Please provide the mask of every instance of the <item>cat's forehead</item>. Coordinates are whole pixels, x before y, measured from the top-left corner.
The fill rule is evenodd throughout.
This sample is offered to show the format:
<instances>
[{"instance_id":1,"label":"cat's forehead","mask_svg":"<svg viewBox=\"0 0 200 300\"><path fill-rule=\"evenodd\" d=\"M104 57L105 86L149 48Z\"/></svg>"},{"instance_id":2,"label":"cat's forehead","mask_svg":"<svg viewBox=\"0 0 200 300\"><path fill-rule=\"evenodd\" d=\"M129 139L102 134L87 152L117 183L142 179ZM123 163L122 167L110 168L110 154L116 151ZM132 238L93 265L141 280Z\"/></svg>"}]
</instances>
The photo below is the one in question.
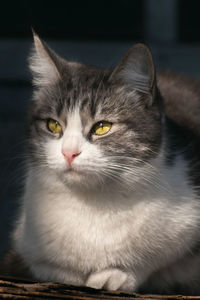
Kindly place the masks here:
<instances>
[{"instance_id":1,"label":"cat's forehead","mask_svg":"<svg viewBox=\"0 0 200 300\"><path fill-rule=\"evenodd\" d=\"M77 106L77 104L82 108L91 102L97 105L98 99L109 95L110 88L109 79L110 72L107 70L81 65L70 73L66 75L66 81L64 80L61 88L63 92L63 96L65 101L69 108L69 109L73 106Z\"/></svg>"},{"instance_id":2,"label":"cat's forehead","mask_svg":"<svg viewBox=\"0 0 200 300\"><path fill-rule=\"evenodd\" d=\"M42 89L40 95L36 94L40 100L37 106L39 110L44 112L47 118L49 113L55 118L60 117L65 123L73 111L78 111L84 124L89 120L94 120L99 121L103 119L111 121L119 117L120 118L129 115L132 110L133 104L137 100L138 96L137 92L133 90L129 92L123 87L114 85L109 82L109 77L112 71L91 67L81 66L73 69L73 72L67 72L63 80L58 82L54 85Z\"/></svg>"},{"instance_id":3,"label":"cat's forehead","mask_svg":"<svg viewBox=\"0 0 200 300\"><path fill-rule=\"evenodd\" d=\"M75 107L79 107L80 112L88 113L91 117L95 117L95 115L102 114L106 115L118 113L122 111L124 107L130 110L130 105L132 106L134 102L133 100L137 100L139 96L137 92L133 89L131 89L131 93L127 91L126 87L118 84L114 84L109 80L112 70L108 70L84 66L80 67L82 68L76 70L72 77L67 79L65 85L62 89L63 103L66 109L70 111Z\"/></svg>"},{"instance_id":4,"label":"cat's forehead","mask_svg":"<svg viewBox=\"0 0 200 300\"><path fill-rule=\"evenodd\" d=\"M61 83L59 87L60 97L59 100L56 94L56 100L53 105L57 106L57 110L63 117L70 115L74 111L78 111L83 119L93 118L101 112L104 105L103 103L106 99L110 98L110 87L107 80L108 76L108 71L96 70L92 68L82 68L76 72L71 77L66 79L66 81Z\"/></svg>"}]
</instances>

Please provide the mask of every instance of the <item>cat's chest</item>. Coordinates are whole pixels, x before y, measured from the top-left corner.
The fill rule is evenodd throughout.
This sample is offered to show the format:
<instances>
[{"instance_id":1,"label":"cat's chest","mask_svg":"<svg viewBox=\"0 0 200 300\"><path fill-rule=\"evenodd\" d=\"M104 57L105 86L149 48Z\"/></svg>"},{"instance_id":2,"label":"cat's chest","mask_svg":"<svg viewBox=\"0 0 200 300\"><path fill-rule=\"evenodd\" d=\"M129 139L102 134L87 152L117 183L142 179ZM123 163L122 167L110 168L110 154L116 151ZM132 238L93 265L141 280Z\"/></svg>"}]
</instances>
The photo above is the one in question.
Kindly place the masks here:
<instances>
[{"instance_id":1,"label":"cat's chest","mask_svg":"<svg viewBox=\"0 0 200 300\"><path fill-rule=\"evenodd\" d=\"M47 191L47 189L40 188L32 190L28 189L25 197L27 198L25 210L25 223L22 230L23 234L19 243L22 252L30 254L34 261L42 258L48 261L56 260L56 264L72 268L78 262L77 269L90 272L94 268L104 268L111 265L128 265L137 264L140 259L140 255L146 256L151 255L151 251L156 251L155 246L158 242L160 246L158 255L167 248L171 248L178 247L179 242L183 237L183 232L186 238L185 245L190 242L191 234L187 235L184 233L196 231L199 216L196 203L192 189L183 182L185 188L177 184L171 184L171 190L174 189L171 193L160 187L156 191L156 193L149 189L137 194L135 193L128 198L100 197L92 199L81 198L71 194L61 192ZM37 251L35 251L35 245L37 245ZM170 243L173 239L174 244Z\"/></svg>"},{"instance_id":2,"label":"cat's chest","mask_svg":"<svg viewBox=\"0 0 200 300\"><path fill-rule=\"evenodd\" d=\"M43 253L44 257L58 255L67 264L73 265L74 261L79 261L84 264L88 265L89 269L94 266L99 262L103 265L114 263L123 256L125 249L129 248L132 242L129 237L131 234L137 236L139 232L139 228L141 221L136 215L136 209L126 209L120 210L114 209L95 209L75 198L70 195L57 195L56 202L51 196L37 200L40 207L36 206L31 210L31 215L27 220L26 229L27 237L31 244L38 244L38 253ZM33 234L30 236L30 230Z\"/></svg>"},{"instance_id":3,"label":"cat's chest","mask_svg":"<svg viewBox=\"0 0 200 300\"><path fill-rule=\"evenodd\" d=\"M105 247L105 245L111 243L109 236L112 235L115 242L119 239L125 239L128 233L128 223L130 223L130 219L132 214L130 210L122 211L117 211L114 209L97 209L90 206L75 197L73 198L66 196L66 198L61 199L62 205L55 207L54 216L51 215L48 226L52 226L52 230L55 230L55 234L59 234L54 224L59 224L60 230L60 237L62 236L63 240L69 237L79 243L82 241L83 242L87 243L87 247L90 243L93 244L98 244L98 246L103 243ZM111 201L108 198L107 201Z\"/></svg>"}]
</instances>

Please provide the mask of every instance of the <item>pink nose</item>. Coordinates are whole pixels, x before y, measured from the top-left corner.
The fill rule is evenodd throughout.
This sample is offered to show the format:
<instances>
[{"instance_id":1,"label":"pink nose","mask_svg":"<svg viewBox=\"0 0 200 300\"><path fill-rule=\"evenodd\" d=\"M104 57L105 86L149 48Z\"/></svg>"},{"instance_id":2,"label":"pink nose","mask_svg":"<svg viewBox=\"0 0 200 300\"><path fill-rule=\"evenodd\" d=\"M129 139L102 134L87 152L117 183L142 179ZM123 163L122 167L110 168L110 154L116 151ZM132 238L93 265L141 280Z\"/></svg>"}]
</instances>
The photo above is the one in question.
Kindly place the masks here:
<instances>
[{"instance_id":1,"label":"pink nose","mask_svg":"<svg viewBox=\"0 0 200 300\"><path fill-rule=\"evenodd\" d=\"M72 162L81 152L77 153L79 152L67 149L63 149L62 152L62 153L64 157L67 161L70 166Z\"/></svg>"}]
</instances>

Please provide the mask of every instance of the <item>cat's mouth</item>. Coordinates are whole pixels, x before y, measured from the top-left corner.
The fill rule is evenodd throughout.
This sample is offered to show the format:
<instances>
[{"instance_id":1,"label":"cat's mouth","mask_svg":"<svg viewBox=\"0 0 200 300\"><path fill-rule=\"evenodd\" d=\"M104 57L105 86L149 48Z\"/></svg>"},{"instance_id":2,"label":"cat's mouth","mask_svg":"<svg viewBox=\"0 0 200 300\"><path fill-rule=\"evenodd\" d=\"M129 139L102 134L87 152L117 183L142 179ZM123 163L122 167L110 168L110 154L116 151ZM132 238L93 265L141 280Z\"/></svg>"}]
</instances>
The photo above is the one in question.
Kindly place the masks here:
<instances>
[{"instance_id":1,"label":"cat's mouth","mask_svg":"<svg viewBox=\"0 0 200 300\"><path fill-rule=\"evenodd\" d=\"M60 180L65 184L68 186L76 188L87 187L91 186L91 182L95 179L92 177L91 179L91 174L83 170L74 167L71 167L67 168L59 173Z\"/></svg>"},{"instance_id":2,"label":"cat's mouth","mask_svg":"<svg viewBox=\"0 0 200 300\"><path fill-rule=\"evenodd\" d=\"M64 170L64 174L66 175L71 174L75 174L84 175L84 171L80 169L78 169L72 166L69 167Z\"/></svg>"},{"instance_id":3,"label":"cat's mouth","mask_svg":"<svg viewBox=\"0 0 200 300\"><path fill-rule=\"evenodd\" d=\"M64 175L65 174L68 175L66 174L78 173L78 170L72 167L68 167L70 168L66 168L64 171Z\"/></svg>"}]
</instances>

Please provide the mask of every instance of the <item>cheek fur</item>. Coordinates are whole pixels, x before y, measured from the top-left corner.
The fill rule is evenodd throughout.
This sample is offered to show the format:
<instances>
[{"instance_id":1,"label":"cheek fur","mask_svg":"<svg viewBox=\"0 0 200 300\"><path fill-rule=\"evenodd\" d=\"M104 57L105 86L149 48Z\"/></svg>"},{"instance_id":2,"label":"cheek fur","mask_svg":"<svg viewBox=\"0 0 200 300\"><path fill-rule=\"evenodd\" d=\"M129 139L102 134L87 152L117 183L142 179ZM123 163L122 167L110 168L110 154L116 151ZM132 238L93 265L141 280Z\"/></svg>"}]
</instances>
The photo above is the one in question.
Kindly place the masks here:
<instances>
[{"instance_id":1,"label":"cheek fur","mask_svg":"<svg viewBox=\"0 0 200 300\"><path fill-rule=\"evenodd\" d=\"M98 168L102 168L101 167L105 162L106 164L106 159L98 145L93 144L87 141L85 141L85 142L82 146L82 151L80 155L74 161L74 166L77 167L81 167L87 169L91 169L91 171L98 171Z\"/></svg>"},{"instance_id":2,"label":"cheek fur","mask_svg":"<svg viewBox=\"0 0 200 300\"><path fill-rule=\"evenodd\" d=\"M50 168L55 169L61 168L62 169L66 168L66 163L64 158L61 152L63 140L63 138L59 138L61 139L53 139L48 141L45 146L45 152L47 163Z\"/></svg>"}]
</instances>

